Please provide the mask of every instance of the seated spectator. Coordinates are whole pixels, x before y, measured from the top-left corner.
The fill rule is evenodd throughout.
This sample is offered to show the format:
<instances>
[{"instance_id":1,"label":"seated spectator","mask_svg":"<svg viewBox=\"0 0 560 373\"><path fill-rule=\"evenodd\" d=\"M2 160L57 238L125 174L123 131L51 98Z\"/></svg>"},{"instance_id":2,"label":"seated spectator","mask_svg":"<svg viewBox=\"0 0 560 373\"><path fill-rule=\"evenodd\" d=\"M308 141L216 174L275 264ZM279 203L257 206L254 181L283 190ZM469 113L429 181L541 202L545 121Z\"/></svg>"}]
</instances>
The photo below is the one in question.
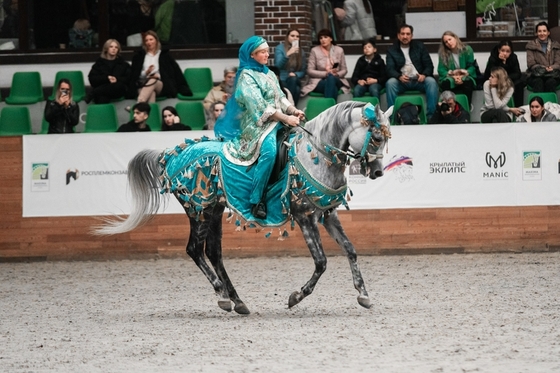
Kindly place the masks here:
<instances>
[{"instance_id":1,"label":"seated spectator","mask_svg":"<svg viewBox=\"0 0 560 373\"><path fill-rule=\"evenodd\" d=\"M293 29L288 30L285 41L277 45L275 49L275 55L274 62L275 66L279 68L279 80L290 92L293 99L293 103L297 106L301 92L301 80L305 77L307 65L305 54L299 45L300 39L300 34L299 30L291 28Z\"/></svg>"},{"instance_id":2,"label":"seated spectator","mask_svg":"<svg viewBox=\"0 0 560 373\"><path fill-rule=\"evenodd\" d=\"M88 75L89 82L92 88L92 92L86 96L85 101L88 103L93 100L96 104L108 103L113 99L117 99L126 95L129 84L131 72L131 66L120 56L121 48L120 43L114 39L108 39L103 46L101 55L93 65Z\"/></svg>"},{"instance_id":3,"label":"seated spectator","mask_svg":"<svg viewBox=\"0 0 560 373\"><path fill-rule=\"evenodd\" d=\"M74 133L74 128L78 123L80 110L78 104L72 100L72 87L71 82L67 79L64 78L60 80L56 89L55 100L47 100L44 112L44 118L49 123L48 134Z\"/></svg>"},{"instance_id":4,"label":"seated spectator","mask_svg":"<svg viewBox=\"0 0 560 373\"><path fill-rule=\"evenodd\" d=\"M513 45L511 41L507 40L502 40L493 49L488 60L484 74L484 79L488 81L492 67L503 67L514 84L514 92L513 96L515 107L523 106L525 82L525 77L521 70L517 55L513 52Z\"/></svg>"},{"instance_id":5,"label":"seated spectator","mask_svg":"<svg viewBox=\"0 0 560 373\"><path fill-rule=\"evenodd\" d=\"M224 69L224 79L219 85L212 88L208 93L203 102L204 107L207 113L207 117L212 117L212 112L211 114L210 108L213 103L221 101L225 103L232 95L237 71L237 67L232 67Z\"/></svg>"},{"instance_id":6,"label":"seated spectator","mask_svg":"<svg viewBox=\"0 0 560 373\"><path fill-rule=\"evenodd\" d=\"M374 39L370 38L362 43L364 55L357 60L352 76L351 80L354 85L354 97L362 97L367 92L369 92L371 96L379 98L381 89L383 88L387 79L385 62L377 52L376 44Z\"/></svg>"},{"instance_id":7,"label":"seated spectator","mask_svg":"<svg viewBox=\"0 0 560 373\"><path fill-rule=\"evenodd\" d=\"M440 96L441 103L439 103L435 112L430 119L430 124L449 124L470 123L470 113L457 102L455 93L451 91L444 91Z\"/></svg>"},{"instance_id":8,"label":"seated spectator","mask_svg":"<svg viewBox=\"0 0 560 373\"><path fill-rule=\"evenodd\" d=\"M157 34L151 30L143 33L143 48L135 53L132 59L131 88L132 91L137 90L138 94L137 98L137 102L155 102L158 95L164 96L168 98L175 98L178 92L186 96L192 96L192 93L178 64L167 49L162 49Z\"/></svg>"},{"instance_id":9,"label":"seated spectator","mask_svg":"<svg viewBox=\"0 0 560 373\"><path fill-rule=\"evenodd\" d=\"M281 89L290 103L295 106L294 98L293 97L291 92L284 85L280 79L280 69L276 66L269 66L269 70L273 71L277 78Z\"/></svg>"},{"instance_id":10,"label":"seated spectator","mask_svg":"<svg viewBox=\"0 0 560 373\"><path fill-rule=\"evenodd\" d=\"M483 84L484 96L484 102L481 108L481 123L504 123L511 122L512 118L512 115L518 116L522 114L521 110L517 108L509 108L508 103L513 94L513 83L509 78L506 71L500 67L496 67L491 70L490 78Z\"/></svg>"},{"instance_id":11,"label":"seated spectator","mask_svg":"<svg viewBox=\"0 0 560 373\"><path fill-rule=\"evenodd\" d=\"M345 30L344 35L344 40L364 40L375 37L377 34L374 16L369 0L345 0L344 2L343 9L335 7L334 12L341 25Z\"/></svg>"},{"instance_id":12,"label":"seated spectator","mask_svg":"<svg viewBox=\"0 0 560 373\"><path fill-rule=\"evenodd\" d=\"M437 83L433 76L433 64L428 51L422 42L413 40L413 27L405 24L401 26L397 35L398 41L387 49L386 59L387 67L386 69L388 78L386 85L387 102L389 107L393 106L398 95L406 91L413 90L418 90L426 93L427 105L426 111L428 118L434 114L436 107L439 94L439 88Z\"/></svg>"},{"instance_id":13,"label":"seated spectator","mask_svg":"<svg viewBox=\"0 0 560 373\"><path fill-rule=\"evenodd\" d=\"M221 101L219 101L212 104L211 107L212 116L211 117L206 123L203 128L205 130L213 130L216 122L219 116L221 115L225 108L225 103Z\"/></svg>"},{"instance_id":14,"label":"seated spectator","mask_svg":"<svg viewBox=\"0 0 560 373\"><path fill-rule=\"evenodd\" d=\"M152 131L147 122L151 109L149 104L145 102L138 102L132 107L133 113L133 120L130 121L122 125L118 128L117 132L135 132Z\"/></svg>"},{"instance_id":15,"label":"seated spectator","mask_svg":"<svg viewBox=\"0 0 560 373\"><path fill-rule=\"evenodd\" d=\"M175 108L171 106L168 106L162 109L162 124L161 131L174 131L189 130L193 130L190 126L180 123L180 118Z\"/></svg>"},{"instance_id":16,"label":"seated spectator","mask_svg":"<svg viewBox=\"0 0 560 373\"><path fill-rule=\"evenodd\" d=\"M75 21L73 27L68 31L69 37L69 48L90 48L92 45L93 34L93 30L91 30L91 25L88 19L79 19Z\"/></svg>"},{"instance_id":17,"label":"seated spectator","mask_svg":"<svg viewBox=\"0 0 560 373\"><path fill-rule=\"evenodd\" d=\"M527 84L532 87L533 92L556 92L556 88L560 85L560 43L551 39L549 27L546 22L541 22L536 25L536 32L537 38L527 43L526 47L527 67L527 71L529 75Z\"/></svg>"},{"instance_id":18,"label":"seated spectator","mask_svg":"<svg viewBox=\"0 0 560 373\"><path fill-rule=\"evenodd\" d=\"M529 112L524 112L518 119L519 122L557 122L557 117L546 109L545 110L543 98L536 96L530 100L529 107Z\"/></svg>"},{"instance_id":19,"label":"seated spectator","mask_svg":"<svg viewBox=\"0 0 560 373\"><path fill-rule=\"evenodd\" d=\"M476 86L476 70L474 66L475 59L473 49L468 45L464 44L454 32L450 31L445 31L442 36L438 54L439 56L438 69L439 83L442 91L451 91L457 94L466 94L468 101L471 104L473 91Z\"/></svg>"},{"instance_id":20,"label":"seated spectator","mask_svg":"<svg viewBox=\"0 0 560 373\"><path fill-rule=\"evenodd\" d=\"M301 90L301 95L305 96L311 91L324 94L325 98L330 98L337 99L339 89L342 89L344 93L348 93L350 85L344 77L347 72L347 68L344 51L341 47L336 46L331 31L327 29L323 29L318 32L318 41L320 45L313 47L311 50L308 63L307 72L310 78L308 82Z\"/></svg>"}]
</instances>

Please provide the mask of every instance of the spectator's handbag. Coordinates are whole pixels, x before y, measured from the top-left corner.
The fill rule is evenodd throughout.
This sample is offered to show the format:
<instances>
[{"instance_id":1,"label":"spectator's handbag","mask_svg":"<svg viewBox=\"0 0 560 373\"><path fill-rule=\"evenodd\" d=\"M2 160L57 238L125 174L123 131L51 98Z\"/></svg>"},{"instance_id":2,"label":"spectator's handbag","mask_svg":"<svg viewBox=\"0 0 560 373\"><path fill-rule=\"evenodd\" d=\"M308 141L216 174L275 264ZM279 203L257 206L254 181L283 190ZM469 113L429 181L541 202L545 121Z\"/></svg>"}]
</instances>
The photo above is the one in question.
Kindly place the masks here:
<instances>
[{"instance_id":1,"label":"spectator's handbag","mask_svg":"<svg viewBox=\"0 0 560 373\"><path fill-rule=\"evenodd\" d=\"M560 79L560 70L554 69L551 71L547 71L545 67L538 65L540 66L535 66L531 71L531 76L535 77L550 78Z\"/></svg>"},{"instance_id":2,"label":"spectator's handbag","mask_svg":"<svg viewBox=\"0 0 560 373\"><path fill-rule=\"evenodd\" d=\"M159 79L160 78L152 77L148 77L150 78L146 78L137 80L136 85L138 89L140 89L144 87L148 87L153 85L156 84Z\"/></svg>"}]
</instances>

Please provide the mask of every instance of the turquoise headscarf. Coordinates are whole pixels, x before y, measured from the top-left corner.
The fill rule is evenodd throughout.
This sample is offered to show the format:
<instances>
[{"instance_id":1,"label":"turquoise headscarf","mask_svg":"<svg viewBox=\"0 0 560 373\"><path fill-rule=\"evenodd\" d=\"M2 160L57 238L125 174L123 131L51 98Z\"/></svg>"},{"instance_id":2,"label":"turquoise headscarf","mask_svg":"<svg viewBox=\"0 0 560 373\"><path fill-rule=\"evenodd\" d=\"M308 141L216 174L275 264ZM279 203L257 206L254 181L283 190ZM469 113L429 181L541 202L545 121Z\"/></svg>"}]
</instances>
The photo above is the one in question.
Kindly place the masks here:
<instances>
[{"instance_id":1,"label":"turquoise headscarf","mask_svg":"<svg viewBox=\"0 0 560 373\"><path fill-rule=\"evenodd\" d=\"M216 122L214 129L215 136L223 138L225 140L229 140L237 136L240 130L240 117L241 109L234 97L233 97L228 100L225 108L221 115ZM267 66L259 63L251 57L251 53L264 43L266 43L265 39L259 36L250 36L242 45L239 50L239 65L235 80L235 86L236 88L238 78L244 69L249 69L261 72L266 74L269 70Z\"/></svg>"}]
</instances>

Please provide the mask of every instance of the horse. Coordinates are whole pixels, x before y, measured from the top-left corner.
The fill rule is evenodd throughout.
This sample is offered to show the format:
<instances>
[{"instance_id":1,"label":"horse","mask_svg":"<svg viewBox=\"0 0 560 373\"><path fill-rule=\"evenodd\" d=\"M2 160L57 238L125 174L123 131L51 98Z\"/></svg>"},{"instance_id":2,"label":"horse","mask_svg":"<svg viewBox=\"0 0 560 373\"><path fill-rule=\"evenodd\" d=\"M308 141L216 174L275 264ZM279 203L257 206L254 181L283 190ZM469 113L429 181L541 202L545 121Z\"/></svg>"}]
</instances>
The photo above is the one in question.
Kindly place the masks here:
<instances>
[{"instance_id":1,"label":"horse","mask_svg":"<svg viewBox=\"0 0 560 373\"><path fill-rule=\"evenodd\" d=\"M317 224L322 223L329 235L336 241L348 258L355 287L359 294L357 298L359 304L367 309L372 307L357 261L356 250L344 231L337 214L337 208L341 203L346 205L347 182L344 172L350 161L359 162L360 172L363 176L373 179L383 176L383 152L391 136L389 119L393 108L384 113L378 106L356 101L348 101L333 106L294 130L290 137L283 142L289 149L288 161L275 185L284 182L286 189L281 196L289 206L284 214L299 225L316 267L311 277L299 291L294 291L289 297L287 307L291 308L311 294L326 268L327 262ZM211 283L218 298L218 307L229 312L233 310L239 314L250 314L249 310L237 293L224 267L222 256L222 219L226 207L239 212L239 207L232 202L236 197L224 192L226 180L216 176L220 173L219 166L224 160L219 151L224 142L209 140L184 144L163 152L156 150L142 150L130 161L128 167L128 181L132 196L132 212L126 217L105 219L103 224L94 228L93 233L100 235L111 235L130 231L146 223L155 215L165 199L160 196L171 192L182 203L190 222L190 234L186 249L188 254ZM190 156L193 152L201 155L193 173L185 168L174 172L177 179L181 174L183 179L175 180L170 174L170 159L185 162L176 156L182 151ZM250 226L263 223L249 217ZM212 171L206 174L202 171L205 167ZM212 268L208 265L205 257L210 261Z\"/></svg>"}]
</instances>

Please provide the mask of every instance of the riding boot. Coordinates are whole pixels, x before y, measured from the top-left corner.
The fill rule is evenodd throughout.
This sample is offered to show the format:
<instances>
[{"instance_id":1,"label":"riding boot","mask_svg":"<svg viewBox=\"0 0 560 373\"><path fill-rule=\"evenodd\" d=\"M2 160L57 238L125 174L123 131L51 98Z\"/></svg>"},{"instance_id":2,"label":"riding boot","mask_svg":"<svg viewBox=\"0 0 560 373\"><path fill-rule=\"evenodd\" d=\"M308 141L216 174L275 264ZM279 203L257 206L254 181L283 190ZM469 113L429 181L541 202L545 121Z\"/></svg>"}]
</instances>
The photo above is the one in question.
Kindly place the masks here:
<instances>
[{"instance_id":1,"label":"riding boot","mask_svg":"<svg viewBox=\"0 0 560 373\"><path fill-rule=\"evenodd\" d=\"M266 191L262 197L261 201L256 204L252 205L251 212L255 218L262 219L262 220L266 219L267 215L266 195Z\"/></svg>"}]
</instances>

